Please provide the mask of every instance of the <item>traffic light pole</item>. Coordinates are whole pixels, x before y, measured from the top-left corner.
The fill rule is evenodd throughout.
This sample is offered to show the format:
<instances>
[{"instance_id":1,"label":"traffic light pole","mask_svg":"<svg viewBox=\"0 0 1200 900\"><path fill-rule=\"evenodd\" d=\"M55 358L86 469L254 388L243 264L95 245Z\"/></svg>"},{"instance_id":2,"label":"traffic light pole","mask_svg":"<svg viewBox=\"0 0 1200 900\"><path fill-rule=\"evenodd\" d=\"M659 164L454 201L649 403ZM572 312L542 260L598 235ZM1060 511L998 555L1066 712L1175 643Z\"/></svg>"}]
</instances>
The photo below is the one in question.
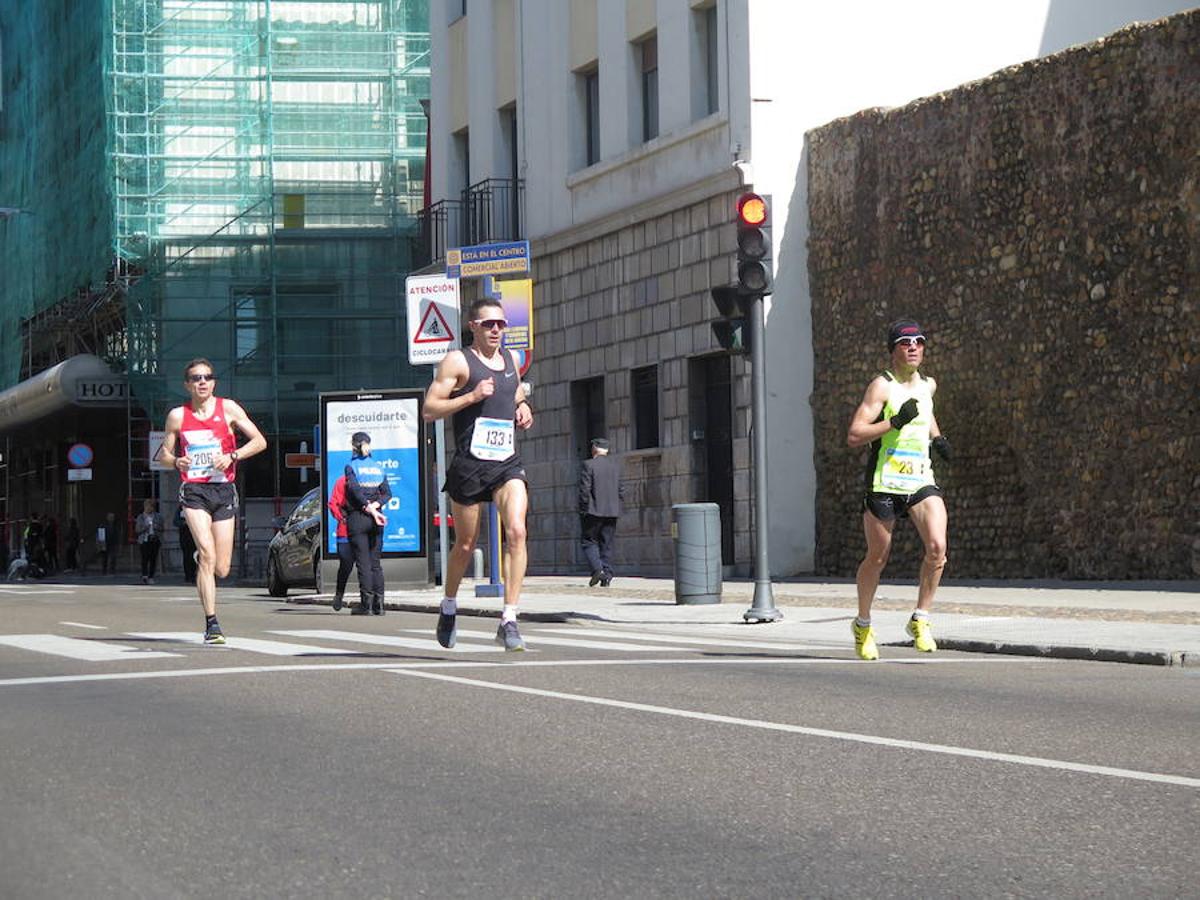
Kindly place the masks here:
<instances>
[{"instance_id":1,"label":"traffic light pole","mask_svg":"<svg viewBox=\"0 0 1200 900\"><path fill-rule=\"evenodd\" d=\"M766 432L765 362L765 324L764 299L762 295L755 295L750 299L749 320L751 341L752 437L754 492L755 554L754 588L752 604L743 617L747 623L761 623L779 621L784 617L775 605L769 571L768 545Z\"/></svg>"}]
</instances>

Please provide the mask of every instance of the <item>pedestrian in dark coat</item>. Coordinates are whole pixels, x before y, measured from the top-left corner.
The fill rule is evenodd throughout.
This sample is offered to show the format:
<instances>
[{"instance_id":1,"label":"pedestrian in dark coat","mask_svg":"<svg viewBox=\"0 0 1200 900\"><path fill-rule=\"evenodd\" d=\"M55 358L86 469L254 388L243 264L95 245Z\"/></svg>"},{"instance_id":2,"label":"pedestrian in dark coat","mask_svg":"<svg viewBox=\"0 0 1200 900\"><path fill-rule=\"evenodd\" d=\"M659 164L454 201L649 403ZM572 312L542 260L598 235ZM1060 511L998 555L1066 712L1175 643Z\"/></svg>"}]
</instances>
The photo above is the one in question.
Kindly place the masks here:
<instances>
[{"instance_id":1,"label":"pedestrian in dark coat","mask_svg":"<svg viewBox=\"0 0 1200 900\"><path fill-rule=\"evenodd\" d=\"M590 442L591 458L584 462L580 473L578 510L581 520L581 547L591 571L589 586L601 585L608 588L613 578L612 555L617 521L620 515L624 491L620 481L620 462L609 454L609 442L603 438L595 438Z\"/></svg>"}]
</instances>

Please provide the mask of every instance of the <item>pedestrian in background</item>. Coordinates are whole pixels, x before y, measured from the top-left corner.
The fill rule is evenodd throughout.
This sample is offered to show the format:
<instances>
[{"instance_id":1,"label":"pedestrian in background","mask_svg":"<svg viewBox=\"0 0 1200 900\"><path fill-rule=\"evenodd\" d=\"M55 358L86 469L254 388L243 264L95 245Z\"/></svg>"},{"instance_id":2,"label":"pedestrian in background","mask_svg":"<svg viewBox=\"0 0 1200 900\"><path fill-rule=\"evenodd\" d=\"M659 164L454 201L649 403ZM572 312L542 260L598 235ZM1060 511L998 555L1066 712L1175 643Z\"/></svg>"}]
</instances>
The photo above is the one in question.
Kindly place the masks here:
<instances>
[{"instance_id":1,"label":"pedestrian in background","mask_svg":"<svg viewBox=\"0 0 1200 900\"><path fill-rule=\"evenodd\" d=\"M120 544L120 533L116 513L110 512L106 514L105 524L97 531L98 551L100 546L102 542L102 574L116 574Z\"/></svg>"},{"instance_id":2,"label":"pedestrian in background","mask_svg":"<svg viewBox=\"0 0 1200 900\"><path fill-rule=\"evenodd\" d=\"M143 503L143 511L138 517L135 524L141 559L141 576L143 584L153 584L161 545L161 538L164 528L163 518L157 510L154 499L146 499Z\"/></svg>"},{"instance_id":3,"label":"pedestrian in background","mask_svg":"<svg viewBox=\"0 0 1200 900\"><path fill-rule=\"evenodd\" d=\"M47 522L44 534L46 566L48 572L56 572L59 568L59 558L58 547L59 539L57 518L50 517Z\"/></svg>"},{"instance_id":4,"label":"pedestrian in background","mask_svg":"<svg viewBox=\"0 0 1200 900\"><path fill-rule=\"evenodd\" d=\"M578 509L581 521L581 547L591 571L589 586L601 585L608 588L613 578L612 557L617 522L620 515L623 487L620 482L620 464L610 453L609 441L597 436L590 443L591 458L584 462L580 473L578 489Z\"/></svg>"},{"instance_id":5,"label":"pedestrian in background","mask_svg":"<svg viewBox=\"0 0 1200 900\"><path fill-rule=\"evenodd\" d=\"M66 571L73 573L79 569L79 561L78 557L81 540L81 534L78 522L75 517L70 517L65 535L65 551Z\"/></svg>"},{"instance_id":6,"label":"pedestrian in background","mask_svg":"<svg viewBox=\"0 0 1200 900\"><path fill-rule=\"evenodd\" d=\"M350 545L346 522L345 499L345 476L341 476L334 482L327 505L336 522L335 537L339 565L336 580L336 589L332 604L333 611L338 611L344 606L344 592L355 563L353 549ZM352 611L353 615L367 615L372 611L361 604Z\"/></svg>"},{"instance_id":7,"label":"pedestrian in background","mask_svg":"<svg viewBox=\"0 0 1200 900\"><path fill-rule=\"evenodd\" d=\"M179 505L177 509L175 521L178 532L178 538L185 582L189 584L195 584L197 569L196 546L186 519L183 506Z\"/></svg>"}]
</instances>

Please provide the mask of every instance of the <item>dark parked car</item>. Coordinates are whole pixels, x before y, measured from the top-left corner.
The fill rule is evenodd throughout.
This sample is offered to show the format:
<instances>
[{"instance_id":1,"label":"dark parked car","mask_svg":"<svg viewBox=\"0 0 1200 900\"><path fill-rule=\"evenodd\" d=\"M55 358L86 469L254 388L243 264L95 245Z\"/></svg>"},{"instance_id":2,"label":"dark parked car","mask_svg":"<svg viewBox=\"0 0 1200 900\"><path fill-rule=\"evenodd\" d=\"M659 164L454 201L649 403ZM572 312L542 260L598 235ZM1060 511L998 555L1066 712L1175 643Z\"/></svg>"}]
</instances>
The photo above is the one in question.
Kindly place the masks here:
<instances>
[{"instance_id":1,"label":"dark parked car","mask_svg":"<svg viewBox=\"0 0 1200 900\"><path fill-rule=\"evenodd\" d=\"M289 588L301 586L314 587L317 593L322 592L319 546L321 535L321 517L324 511L320 487L311 490L301 498L288 516L277 518L274 523L279 530L269 544L267 564L267 590L271 596L286 597Z\"/></svg>"}]
</instances>

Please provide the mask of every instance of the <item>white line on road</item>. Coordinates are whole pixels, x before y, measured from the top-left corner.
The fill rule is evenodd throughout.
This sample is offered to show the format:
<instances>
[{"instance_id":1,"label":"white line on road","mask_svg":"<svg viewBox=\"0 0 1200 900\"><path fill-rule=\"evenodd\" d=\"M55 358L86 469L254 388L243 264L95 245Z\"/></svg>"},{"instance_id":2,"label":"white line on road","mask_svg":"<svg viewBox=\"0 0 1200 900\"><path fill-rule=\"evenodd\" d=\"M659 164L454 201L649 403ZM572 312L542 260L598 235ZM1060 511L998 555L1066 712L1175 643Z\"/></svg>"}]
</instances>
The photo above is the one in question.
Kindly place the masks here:
<instances>
[{"instance_id":1,"label":"white line on road","mask_svg":"<svg viewBox=\"0 0 1200 900\"><path fill-rule=\"evenodd\" d=\"M476 661L436 661L349 663L323 663L225 667L69 675L39 676L0 679L0 688L48 684L63 684L108 681L276 673L378 669L391 671L401 669L551 668L676 665L710 666L715 665L865 665L859 661L851 659L785 657L767 658L676 658L665 659L619 659L529 660L498 662ZM1040 663L1044 661L1007 657L967 658L945 658L883 660L870 664L870 668L890 665L911 666Z\"/></svg>"},{"instance_id":2,"label":"white line on road","mask_svg":"<svg viewBox=\"0 0 1200 900\"><path fill-rule=\"evenodd\" d=\"M405 638L387 635L379 635L347 631L314 629L316 630L273 630L268 633L286 636L323 640L344 641L428 651L446 652L432 636L425 639ZM485 653L504 653L504 649L493 644L489 645L460 643L450 652Z\"/></svg>"},{"instance_id":3,"label":"white line on road","mask_svg":"<svg viewBox=\"0 0 1200 900\"><path fill-rule=\"evenodd\" d=\"M84 623L68 621L63 621L58 624L63 625L77 627L81 628L99 630L107 630L107 626L102 626Z\"/></svg>"},{"instance_id":4,"label":"white line on road","mask_svg":"<svg viewBox=\"0 0 1200 900\"><path fill-rule=\"evenodd\" d=\"M34 595L61 594L73 594L74 590L48 589L33 588L29 589L0 588L0 593L14 594L27 596Z\"/></svg>"},{"instance_id":5,"label":"white line on road","mask_svg":"<svg viewBox=\"0 0 1200 900\"><path fill-rule=\"evenodd\" d=\"M611 650L631 652L686 652L687 648L639 644L628 642L617 643L617 642L580 639L557 638L546 636L546 632L537 632L536 637L533 633L529 633L529 640L536 643L586 649ZM459 629L457 633L459 637L492 640L495 633ZM405 629L410 633L423 633L416 629Z\"/></svg>"},{"instance_id":6,"label":"white line on road","mask_svg":"<svg viewBox=\"0 0 1200 900\"><path fill-rule=\"evenodd\" d=\"M277 656L332 655L363 655L358 651L276 641L269 641L227 636L224 649L240 650ZM196 632L162 632L160 633L130 633L133 637L170 642L178 642L193 645L204 645L203 635ZM223 649L219 646L212 649Z\"/></svg>"},{"instance_id":7,"label":"white line on road","mask_svg":"<svg viewBox=\"0 0 1200 900\"><path fill-rule=\"evenodd\" d=\"M0 635L0 644L22 649L75 659L96 662L121 660L175 657L179 655L175 653L152 651L104 642L46 634L28 634L24 635Z\"/></svg>"},{"instance_id":8,"label":"white line on road","mask_svg":"<svg viewBox=\"0 0 1200 900\"><path fill-rule=\"evenodd\" d=\"M916 751L951 755L990 761L1098 775L1132 780L1162 783L1200 789L1200 778L1148 772L1035 757L823 729L701 712L486 681L406 668L393 670L395 674L484 688L662 715L725 724Z\"/></svg>"},{"instance_id":9,"label":"white line on road","mask_svg":"<svg viewBox=\"0 0 1200 900\"><path fill-rule=\"evenodd\" d=\"M615 638L642 641L657 641L665 643L711 646L732 649L795 650L817 646L805 644L799 641L791 643L716 638L712 637L690 637L652 633L640 633L636 634L614 629L584 627L564 628L552 628L530 633L530 640L540 639L543 634L579 634L594 635L601 638Z\"/></svg>"}]
</instances>

